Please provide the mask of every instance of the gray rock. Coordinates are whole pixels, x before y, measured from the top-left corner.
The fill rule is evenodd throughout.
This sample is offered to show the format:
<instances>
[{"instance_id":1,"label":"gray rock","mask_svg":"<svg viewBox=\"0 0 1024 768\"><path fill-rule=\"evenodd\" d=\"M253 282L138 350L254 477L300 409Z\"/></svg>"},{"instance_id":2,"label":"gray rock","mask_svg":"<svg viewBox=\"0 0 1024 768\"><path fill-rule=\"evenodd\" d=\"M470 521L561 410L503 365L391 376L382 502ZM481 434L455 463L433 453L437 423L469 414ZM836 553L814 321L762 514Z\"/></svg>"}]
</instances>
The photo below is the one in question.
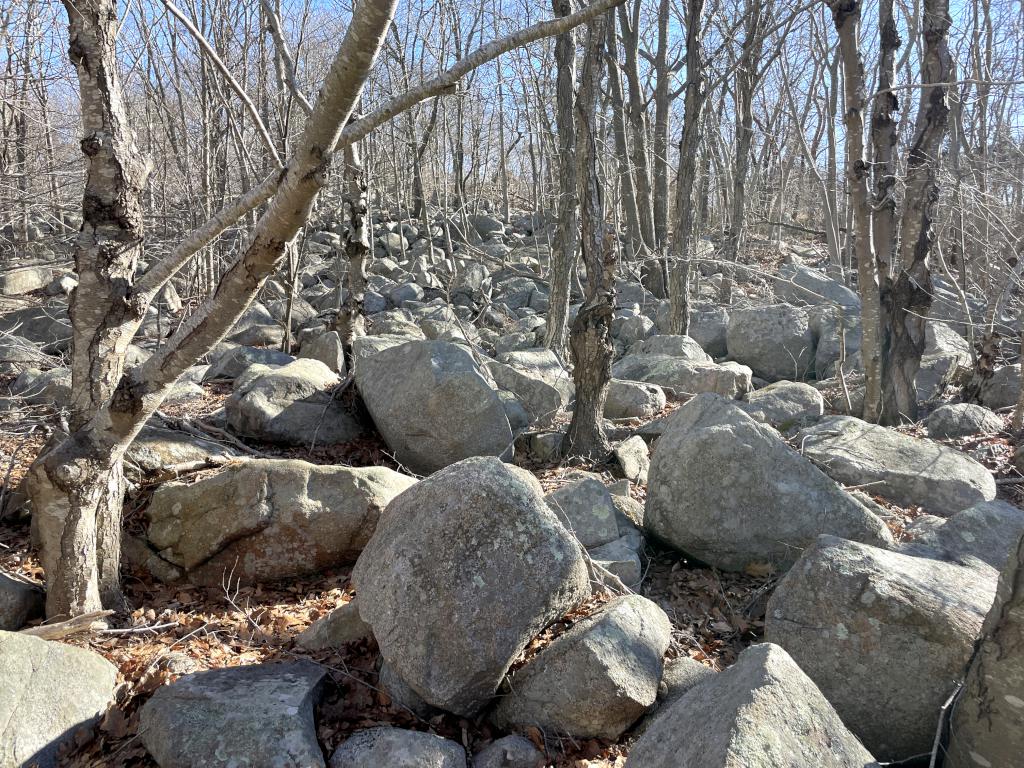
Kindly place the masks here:
<instances>
[{"instance_id":1,"label":"gray rock","mask_svg":"<svg viewBox=\"0 0 1024 768\"><path fill-rule=\"evenodd\" d=\"M812 424L819 420L824 414L824 399L818 390L808 384L800 382L781 381L747 393L745 403L739 405L757 421L769 424L783 432Z\"/></svg>"},{"instance_id":2,"label":"gray rock","mask_svg":"<svg viewBox=\"0 0 1024 768\"><path fill-rule=\"evenodd\" d=\"M674 335L657 335L637 342L629 348L629 355L663 355L700 363L708 363L713 362L711 358L694 339L688 336Z\"/></svg>"},{"instance_id":3,"label":"gray rock","mask_svg":"<svg viewBox=\"0 0 1024 768\"><path fill-rule=\"evenodd\" d=\"M985 381L981 389L980 398L981 404L993 410L1008 408L1016 405L1021 391L1021 366L1018 364L1003 366L997 369L989 379Z\"/></svg>"},{"instance_id":4,"label":"gray rock","mask_svg":"<svg viewBox=\"0 0 1024 768\"><path fill-rule=\"evenodd\" d=\"M859 351L862 337L861 326L859 314L835 305L822 305L808 309L808 313L810 325L815 342L815 376L819 381L838 375L837 365L845 354L844 373L848 375L861 367Z\"/></svg>"},{"instance_id":5,"label":"gray rock","mask_svg":"<svg viewBox=\"0 0 1024 768\"><path fill-rule=\"evenodd\" d=\"M500 389L513 393L523 404L529 414L529 422L536 422L541 426L546 426L552 423L559 410L568 403L559 390L542 379L496 361L488 360L484 362L484 368Z\"/></svg>"},{"instance_id":6,"label":"gray rock","mask_svg":"<svg viewBox=\"0 0 1024 768\"><path fill-rule=\"evenodd\" d=\"M938 713L964 671L983 620L995 593L997 571L979 563L970 568L919 557L913 557L824 535L801 558L779 584L768 603L765 640L783 646L830 701L851 731L881 760L897 760L931 751Z\"/></svg>"},{"instance_id":7,"label":"gray rock","mask_svg":"<svg viewBox=\"0 0 1024 768\"><path fill-rule=\"evenodd\" d=\"M333 372L344 377L346 371L344 351L340 336L337 331L328 331L302 344L299 356L303 358L311 358L322 362Z\"/></svg>"},{"instance_id":8,"label":"gray rock","mask_svg":"<svg viewBox=\"0 0 1024 768\"><path fill-rule=\"evenodd\" d=\"M1003 419L982 405L959 403L942 405L930 414L924 422L929 436L935 439L952 439L982 434L993 434L1003 430Z\"/></svg>"},{"instance_id":9,"label":"gray rock","mask_svg":"<svg viewBox=\"0 0 1024 768\"><path fill-rule=\"evenodd\" d=\"M627 347L649 337L655 331L653 321L644 315L634 315L634 316L618 318L612 322L612 333L613 337Z\"/></svg>"},{"instance_id":10,"label":"gray rock","mask_svg":"<svg viewBox=\"0 0 1024 768\"><path fill-rule=\"evenodd\" d=\"M423 300L424 296L424 292L422 288L415 283L411 282L394 287L387 295L389 300L395 307L402 307L411 302L418 302Z\"/></svg>"},{"instance_id":11,"label":"gray rock","mask_svg":"<svg viewBox=\"0 0 1024 768\"><path fill-rule=\"evenodd\" d=\"M881 520L790 447L772 429L758 423L731 402L711 395L700 395L671 415L664 433L655 446L650 469L644 524L646 529L673 546L721 569L740 571L753 564L769 564L783 569L794 562L803 548L812 544L818 534L831 533L882 546L892 546L892 536Z\"/></svg>"},{"instance_id":12,"label":"gray rock","mask_svg":"<svg viewBox=\"0 0 1024 768\"><path fill-rule=\"evenodd\" d=\"M504 233L504 224L498 219L492 216L484 214L470 214L468 217L469 223L473 225L481 237L486 238L496 235L500 235Z\"/></svg>"},{"instance_id":13,"label":"gray rock","mask_svg":"<svg viewBox=\"0 0 1024 768\"><path fill-rule=\"evenodd\" d=\"M388 727L378 727L357 732L343 743L332 755L329 766L335 768L466 768L466 757L464 748L455 742L433 734Z\"/></svg>"},{"instance_id":14,"label":"gray rock","mask_svg":"<svg viewBox=\"0 0 1024 768\"><path fill-rule=\"evenodd\" d=\"M641 436L635 435L630 438L617 444L613 448L613 455L622 477L638 484L647 485L650 462L650 450Z\"/></svg>"},{"instance_id":15,"label":"gray rock","mask_svg":"<svg viewBox=\"0 0 1024 768\"><path fill-rule=\"evenodd\" d=\"M284 338L284 329L267 307L258 302L253 302L235 324L227 337L228 341L249 346L280 346Z\"/></svg>"},{"instance_id":16,"label":"gray rock","mask_svg":"<svg viewBox=\"0 0 1024 768\"><path fill-rule=\"evenodd\" d=\"M691 313L689 333L708 354L714 358L721 358L728 354L727 339L727 331L729 319L727 310L723 307L707 306L695 308Z\"/></svg>"},{"instance_id":17,"label":"gray rock","mask_svg":"<svg viewBox=\"0 0 1024 768\"><path fill-rule=\"evenodd\" d=\"M769 381L785 380L802 380L813 369L815 358L814 340L807 311L785 304L730 310L727 340L729 356L736 361L750 367L754 374Z\"/></svg>"},{"instance_id":18,"label":"gray rock","mask_svg":"<svg viewBox=\"0 0 1024 768\"><path fill-rule=\"evenodd\" d=\"M21 398L26 404L47 405L59 408L69 406L72 394L72 381L71 372L68 368L60 367L46 371L30 368L23 371L10 385L11 392Z\"/></svg>"},{"instance_id":19,"label":"gray rock","mask_svg":"<svg viewBox=\"0 0 1024 768\"><path fill-rule=\"evenodd\" d=\"M766 643L746 648L733 666L699 684L669 707L633 746L626 763L627 768L676 768L683 765L704 768L805 768L868 768L876 764L872 756L845 727L841 718L811 680L782 648Z\"/></svg>"},{"instance_id":20,"label":"gray rock","mask_svg":"<svg viewBox=\"0 0 1024 768\"><path fill-rule=\"evenodd\" d=\"M783 301L800 306L824 304L837 304L844 309L859 311L861 304L860 298L854 291L818 270L801 264L787 263L780 267L774 286L776 295Z\"/></svg>"},{"instance_id":21,"label":"gray rock","mask_svg":"<svg viewBox=\"0 0 1024 768\"><path fill-rule=\"evenodd\" d=\"M592 561L619 579L625 586L633 588L638 586L643 576L643 563L641 557L643 542L642 536L635 533L630 535L626 535L607 543L590 549L588 553Z\"/></svg>"},{"instance_id":22,"label":"gray rock","mask_svg":"<svg viewBox=\"0 0 1024 768\"><path fill-rule=\"evenodd\" d=\"M484 378L470 354L464 349L448 342L434 341L413 341L381 351L371 357L360 358L355 366L357 386L379 430L399 461L414 472L426 474L470 456L510 456L513 440L511 429L501 400Z\"/></svg>"},{"instance_id":23,"label":"gray rock","mask_svg":"<svg viewBox=\"0 0 1024 768\"><path fill-rule=\"evenodd\" d=\"M325 765L316 735L314 708L322 693L325 670L315 663L301 662L251 665L218 669L190 674L158 689L140 711L139 738L161 768L191 768L198 765L227 768L239 766L312 768Z\"/></svg>"},{"instance_id":24,"label":"gray rock","mask_svg":"<svg viewBox=\"0 0 1024 768\"><path fill-rule=\"evenodd\" d=\"M553 351L546 349L534 349L530 348L503 353L499 357L500 361L530 375L543 380L558 390L562 396L563 404L567 404L574 396L573 378L570 372L566 370Z\"/></svg>"},{"instance_id":25,"label":"gray rock","mask_svg":"<svg viewBox=\"0 0 1024 768\"><path fill-rule=\"evenodd\" d=\"M382 511L397 495L414 484L416 480L384 467L353 468L341 466L315 465L299 460L256 459L235 463L196 481L166 483L158 487L147 510L149 542L163 559L186 571L195 583L220 584L224 573L234 571L234 577L254 582L302 576L354 560L373 534Z\"/></svg>"},{"instance_id":26,"label":"gray rock","mask_svg":"<svg viewBox=\"0 0 1024 768\"><path fill-rule=\"evenodd\" d=\"M438 709L424 700L416 691L411 688L391 666L382 660L379 671L378 685L389 697L391 706L396 709L404 709L423 719L431 718L439 713Z\"/></svg>"},{"instance_id":27,"label":"gray rock","mask_svg":"<svg viewBox=\"0 0 1024 768\"><path fill-rule=\"evenodd\" d=\"M36 306L4 313L0 320L0 333L17 335L41 347L41 351L50 354L66 351L70 348L72 332L67 312L66 303Z\"/></svg>"},{"instance_id":28,"label":"gray rock","mask_svg":"<svg viewBox=\"0 0 1024 768\"><path fill-rule=\"evenodd\" d=\"M363 427L340 398L335 397L329 389L340 382L339 377L318 359L298 359L280 368L272 369L254 365L235 381L233 394L225 402L228 426L237 434L255 439L292 446L327 445L347 442L364 433Z\"/></svg>"},{"instance_id":29,"label":"gray rock","mask_svg":"<svg viewBox=\"0 0 1024 768\"><path fill-rule=\"evenodd\" d=\"M496 690L513 659L546 624L575 607L590 595L588 572L578 545L544 502L539 484L530 474L489 457L470 458L435 473L392 501L353 571L363 619L372 626L384 659L426 702L464 716L478 712Z\"/></svg>"},{"instance_id":30,"label":"gray rock","mask_svg":"<svg viewBox=\"0 0 1024 768\"><path fill-rule=\"evenodd\" d=\"M294 357L278 350L254 348L255 347L222 345L215 354L214 361L209 367L203 377L203 382L218 380L233 380L243 373L249 366L256 364L268 366L284 366L294 361Z\"/></svg>"},{"instance_id":31,"label":"gray rock","mask_svg":"<svg viewBox=\"0 0 1024 768\"><path fill-rule=\"evenodd\" d=\"M950 327L943 323L931 321L926 324L926 345L915 381L919 400L926 401L940 396L949 380L958 367L971 365L971 348L966 340Z\"/></svg>"},{"instance_id":32,"label":"gray rock","mask_svg":"<svg viewBox=\"0 0 1024 768\"><path fill-rule=\"evenodd\" d=\"M529 739L513 734L496 740L475 754L472 759L473 768L543 768L546 761L544 756L533 744Z\"/></svg>"},{"instance_id":33,"label":"gray rock","mask_svg":"<svg viewBox=\"0 0 1024 768\"><path fill-rule=\"evenodd\" d=\"M44 592L41 588L21 579L0 571L0 630L9 631L16 631L22 628L28 620L42 616L45 602Z\"/></svg>"},{"instance_id":34,"label":"gray rock","mask_svg":"<svg viewBox=\"0 0 1024 768\"><path fill-rule=\"evenodd\" d=\"M353 599L335 609L325 616L318 619L296 638L296 644L304 649L316 651L340 647L350 643L372 638L372 628L361 619L356 601Z\"/></svg>"},{"instance_id":35,"label":"gray rock","mask_svg":"<svg viewBox=\"0 0 1024 768\"><path fill-rule=\"evenodd\" d=\"M923 515L913 520L906 528L910 541L902 550L908 554L921 554L968 564L968 558L977 558L1001 571L1024 531L1024 510L1004 501L996 500L980 503L959 512L946 519L928 515Z\"/></svg>"},{"instance_id":36,"label":"gray rock","mask_svg":"<svg viewBox=\"0 0 1024 768\"><path fill-rule=\"evenodd\" d=\"M549 493L545 498L547 505L558 517L567 530L575 536L584 547L589 548L605 544L619 537L616 507L608 490L599 480L588 478L567 484Z\"/></svg>"},{"instance_id":37,"label":"gray rock","mask_svg":"<svg viewBox=\"0 0 1024 768\"><path fill-rule=\"evenodd\" d=\"M40 290L47 286L53 278L53 269L46 267L25 267L4 272L0 276L0 294L7 296L18 296Z\"/></svg>"},{"instance_id":38,"label":"gray rock","mask_svg":"<svg viewBox=\"0 0 1024 768\"><path fill-rule=\"evenodd\" d=\"M204 439L151 422L144 427L126 451L126 458L130 466L139 470L144 474L158 472L169 467L184 465L196 465L207 462L214 463L221 463L241 457L241 453L229 445L209 439Z\"/></svg>"},{"instance_id":39,"label":"gray rock","mask_svg":"<svg viewBox=\"0 0 1024 768\"><path fill-rule=\"evenodd\" d=\"M605 417L611 419L625 419L629 418L648 419L658 414L666 406L666 395L662 388L654 384L616 379L612 379L609 386L604 412Z\"/></svg>"},{"instance_id":40,"label":"gray rock","mask_svg":"<svg viewBox=\"0 0 1024 768\"><path fill-rule=\"evenodd\" d=\"M96 652L19 633L0 631L0 767L9 768L33 765L42 768L54 768L61 764L57 757L62 747L74 743L77 732L94 726L112 701L118 670Z\"/></svg>"},{"instance_id":41,"label":"gray rock","mask_svg":"<svg viewBox=\"0 0 1024 768\"><path fill-rule=\"evenodd\" d=\"M739 398L752 388L750 368L734 363L719 364L704 362L693 362L677 357L651 354L635 355L629 354L613 365L613 376L617 378L645 382L671 389L678 395L689 394L712 393L731 398Z\"/></svg>"},{"instance_id":42,"label":"gray rock","mask_svg":"<svg viewBox=\"0 0 1024 768\"><path fill-rule=\"evenodd\" d=\"M643 719L633 730L634 735L639 738L657 722L660 717L664 716L670 711L671 705L693 688L716 674L715 670L687 656L666 660L656 703Z\"/></svg>"},{"instance_id":43,"label":"gray rock","mask_svg":"<svg viewBox=\"0 0 1024 768\"><path fill-rule=\"evenodd\" d=\"M946 516L979 502L995 499L996 493L995 480L986 468L961 452L926 439L915 438L885 427L871 424L850 416L832 416L800 432L797 437L802 453L838 482L852 486L870 484L871 491L886 497L901 506L920 505L931 513Z\"/></svg>"},{"instance_id":44,"label":"gray rock","mask_svg":"<svg viewBox=\"0 0 1024 768\"><path fill-rule=\"evenodd\" d=\"M510 677L509 692L500 701L492 717L499 726L537 726L543 730L569 734L576 737L616 739L654 703L663 671L663 657L671 638L671 624L664 611L651 601L636 594L613 599L597 613L582 620L543 649Z\"/></svg>"}]
</instances>

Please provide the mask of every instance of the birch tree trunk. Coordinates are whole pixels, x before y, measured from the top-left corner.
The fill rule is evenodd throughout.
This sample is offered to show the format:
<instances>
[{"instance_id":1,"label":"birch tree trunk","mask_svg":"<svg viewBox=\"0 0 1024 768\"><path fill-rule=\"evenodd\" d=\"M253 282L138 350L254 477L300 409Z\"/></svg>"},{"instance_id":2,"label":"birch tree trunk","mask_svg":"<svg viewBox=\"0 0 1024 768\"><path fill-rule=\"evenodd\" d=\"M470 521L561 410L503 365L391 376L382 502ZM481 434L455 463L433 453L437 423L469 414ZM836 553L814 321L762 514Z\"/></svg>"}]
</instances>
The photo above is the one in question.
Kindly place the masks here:
<instances>
[{"instance_id":1,"label":"birch tree trunk","mask_svg":"<svg viewBox=\"0 0 1024 768\"><path fill-rule=\"evenodd\" d=\"M344 238L344 256L347 263L346 283L346 293L336 319L336 327L346 350L351 350L351 345L357 337L365 335L365 320L363 306L366 291L368 262L372 255L366 222L367 214L367 188L365 183L358 143L351 143L344 148L344 194L343 203L348 216ZM339 297L341 284L339 280Z\"/></svg>"},{"instance_id":2,"label":"birch tree trunk","mask_svg":"<svg viewBox=\"0 0 1024 768\"><path fill-rule=\"evenodd\" d=\"M563 443L563 453L568 457L602 461L607 456L611 448L603 430L603 412L610 380L613 351L611 324L614 307L614 275L616 264L614 236L606 227L601 183L598 175L596 107L601 85L601 63L605 41L605 23L614 23L614 19L600 17L590 22L576 105L577 134L576 156L582 231L581 244L583 260L587 271L586 298L572 325L569 342L572 355L576 402L572 418Z\"/></svg>"}]
</instances>

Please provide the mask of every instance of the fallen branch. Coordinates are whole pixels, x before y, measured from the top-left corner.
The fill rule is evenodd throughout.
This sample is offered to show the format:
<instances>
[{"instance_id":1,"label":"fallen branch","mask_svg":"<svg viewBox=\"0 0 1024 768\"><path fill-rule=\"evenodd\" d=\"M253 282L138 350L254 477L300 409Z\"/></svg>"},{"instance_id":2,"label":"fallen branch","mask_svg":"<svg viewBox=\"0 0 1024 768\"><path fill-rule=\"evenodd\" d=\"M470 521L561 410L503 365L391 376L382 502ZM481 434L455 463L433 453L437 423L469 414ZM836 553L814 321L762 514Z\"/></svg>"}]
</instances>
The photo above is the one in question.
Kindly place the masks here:
<instances>
[{"instance_id":1,"label":"fallen branch","mask_svg":"<svg viewBox=\"0 0 1024 768\"><path fill-rule=\"evenodd\" d=\"M93 624L114 613L114 610L101 610L82 614L61 622L39 626L21 630L21 634L29 635L48 640L62 639L69 636L93 630Z\"/></svg>"}]
</instances>

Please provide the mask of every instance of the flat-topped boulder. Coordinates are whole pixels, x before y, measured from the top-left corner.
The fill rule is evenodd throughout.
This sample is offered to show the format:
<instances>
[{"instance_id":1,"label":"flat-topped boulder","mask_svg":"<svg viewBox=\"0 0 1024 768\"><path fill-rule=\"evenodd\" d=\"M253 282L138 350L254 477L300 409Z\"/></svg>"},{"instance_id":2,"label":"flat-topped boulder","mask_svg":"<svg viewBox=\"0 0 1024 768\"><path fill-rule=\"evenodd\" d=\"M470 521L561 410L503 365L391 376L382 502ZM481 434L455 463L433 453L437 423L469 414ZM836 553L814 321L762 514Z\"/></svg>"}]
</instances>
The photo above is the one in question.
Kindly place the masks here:
<instances>
[{"instance_id":1,"label":"flat-topped boulder","mask_svg":"<svg viewBox=\"0 0 1024 768\"><path fill-rule=\"evenodd\" d=\"M868 423L851 416L831 416L801 431L796 438L803 454L835 480L849 486L868 486L871 492L879 494L902 506L919 505L934 514L947 516L977 503L994 499L996 495L996 484L990 472L981 464L957 450L926 439L916 438L886 427Z\"/></svg>"}]
</instances>

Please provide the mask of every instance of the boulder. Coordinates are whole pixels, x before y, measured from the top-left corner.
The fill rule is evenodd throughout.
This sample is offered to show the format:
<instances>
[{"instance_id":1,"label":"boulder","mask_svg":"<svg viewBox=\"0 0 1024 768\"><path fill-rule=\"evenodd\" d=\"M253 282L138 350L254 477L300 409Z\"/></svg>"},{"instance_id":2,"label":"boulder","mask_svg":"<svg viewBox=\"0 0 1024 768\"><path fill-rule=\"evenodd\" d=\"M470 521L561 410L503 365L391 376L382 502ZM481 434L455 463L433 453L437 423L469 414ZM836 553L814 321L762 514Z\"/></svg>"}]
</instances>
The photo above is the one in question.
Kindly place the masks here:
<instances>
[{"instance_id":1,"label":"boulder","mask_svg":"<svg viewBox=\"0 0 1024 768\"><path fill-rule=\"evenodd\" d=\"M37 405L47 405L60 408L65 407L70 403L72 394L72 378L71 371L63 366L44 371L32 368L25 369L10 385L11 392L21 398L25 403Z\"/></svg>"},{"instance_id":2,"label":"boulder","mask_svg":"<svg viewBox=\"0 0 1024 768\"><path fill-rule=\"evenodd\" d=\"M392 501L353 570L362 619L371 625L384 659L427 703L465 716L477 713L495 692L510 664L542 628L578 605L591 594L587 570L579 546L544 502L540 485L532 475L488 456L467 459L433 474Z\"/></svg>"},{"instance_id":3,"label":"boulder","mask_svg":"<svg viewBox=\"0 0 1024 768\"><path fill-rule=\"evenodd\" d=\"M550 424L559 411L568 403L559 390L541 378L496 361L489 360L484 362L484 368L500 389L514 394L522 403L529 415L530 422L536 422L543 426Z\"/></svg>"},{"instance_id":4,"label":"boulder","mask_svg":"<svg viewBox=\"0 0 1024 768\"><path fill-rule=\"evenodd\" d=\"M239 451L227 444L210 439L202 438L164 426L159 422L151 419L131 444L125 454L129 467L140 470L143 474L157 473L170 467L185 466L199 467L203 464L219 464L243 457Z\"/></svg>"},{"instance_id":5,"label":"boulder","mask_svg":"<svg viewBox=\"0 0 1024 768\"><path fill-rule=\"evenodd\" d=\"M562 486L545 496L545 501L569 532L573 534L586 549L611 542L619 537L619 529L617 519L617 511L610 493L603 483L593 478L585 478Z\"/></svg>"},{"instance_id":6,"label":"boulder","mask_svg":"<svg viewBox=\"0 0 1024 768\"><path fill-rule=\"evenodd\" d=\"M511 456L513 436L502 402L483 376L469 352L455 344L439 341L411 341L358 360L355 369L358 388L377 427L399 461L414 472L426 474L470 456Z\"/></svg>"},{"instance_id":7,"label":"boulder","mask_svg":"<svg viewBox=\"0 0 1024 768\"><path fill-rule=\"evenodd\" d=\"M835 305L819 305L808 310L809 321L815 345L814 368L816 377L819 381L838 375L837 363L846 355L843 370L846 375L862 367L859 353L862 339L861 324L859 314Z\"/></svg>"},{"instance_id":8,"label":"boulder","mask_svg":"<svg viewBox=\"0 0 1024 768\"><path fill-rule=\"evenodd\" d=\"M730 401L711 395L700 395L672 414L654 450L649 475L644 523L646 530L678 549L721 569L739 571L753 565L790 566L820 533L830 533L882 546L892 546L892 535L878 517L790 447L770 428L758 423Z\"/></svg>"},{"instance_id":9,"label":"boulder","mask_svg":"<svg viewBox=\"0 0 1024 768\"><path fill-rule=\"evenodd\" d=\"M613 456L617 466L616 471L619 476L641 485L647 485L650 463L650 450L643 438L638 434L633 436L613 446Z\"/></svg>"},{"instance_id":10,"label":"boulder","mask_svg":"<svg viewBox=\"0 0 1024 768\"><path fill-rule=\"evenodd\" d=\"M775 283L775 292L777 297L785 302L800 306L824 304L838 304L842 309L859 311L861 304L860 298L854 291L817 269L796 263L787 263L780 266Z\"/></svg>"},{"instance_id":11,"label":"boulder","mask_svg":"<svg viewBox=\"0 0 1024 768\"><path fill-rule=\"evenodd\" d=\"M350 600L314 622L296 638L296 644L305 649L315 651L339 648L349 643L372 638L372 628L361 619L356 601Z\"/></svg>"},{"instance_id":12,"label":"boulder","mask_svg":"<svg viewBox=\"0 0 1024 768\"><path fill-rule=\"evenodd\" d=\"M344 376L346 372L346 367L344 351L340 336L337 331L329 331L303 343L299 354L299 358L309 358L317 360L323 363L334 373Z\"/></svg>"},{"instance_id":13,"label":"boulder","mask_svg":"<svg viewBox=\"0 0 1024 768\"><path fill-rule=\"evenodd\" d=\"M994 500L974 505L945 519L929 515L916 517L907 527L908 542L902 550L908 554L919 554L969 564L968 558L976 558L1001 571L1024 531L1024 510L1002 500Z\"/></svg>"},{"instance_id":14,"label":"boulder","mask_svg":"<svg viewBox=\"0 0 1024 768\"><path fill-rule=\"evenodd\" d=\"M0 275L0 294L7 296L18 296L44 289L53 279L53 270L48 267L24 267L5 272Z\"/></svg>"},{"instance_id":15,"label":"boulder","mask_svg":"<svg viewBox=\"0 0 1024 768\"><path fill-rule=\"evenodd\" d=\"M630 418L645 419L654 418L665 406L667 401L664 389L654 384L616 379L612 379L609 386L603 415L610 419L626 419Z\"/></svg>"},{"instance_id":16,"label":"boulder","mask_svg":"<svg viewBox=\"0 0 1024 768\"><path fill-rule=\"evenodd\" d=\"M363 433L363 427L340 398L334 396L330 390L340 382L338 376L319 360L299 359L277 369L254 365L236 380L233 393L225 403L228 426L239 435L268 442L294 446L328 445L348 442Z\"/></svg>"},{"instance_id":17,"label":"boulder","mask_svg":"<svg viewBox=\"0 0 1024 768\"><path fill-rule=\"evenodd\" d=\"M953 439L975 435L992 434L1002 431L1004 427L1002 418L987 408L976 404L959 403L942 405L930 414L924 422L929 436L935 439Z\"/></svg>"},{"instance_id":18,"label":"boulder","mask_svg":"<svg viewBox=\"0 0 1024 768\"><path fill-rule=\"evenodd\" d=\"M113 700L118 669L100 655L92 651L19 633L0 631L0 768L36 767L53 768L62 764L58 757L62 747L73 745L79 731L93 727Z\"/></svg>"},{"instance_id":19,"label":"boulder","mask_svg":"<svg viewBox=\"0 0 1024 768\"><path fill-rule=\"evenodd\" d=\"M305 661L274 664L258 664L224 668L190 674L158 689L140 710L139 735L144 746L162 768L189 768L200 765L218 768L289 766L312 768L325 765L317 739L313 711L322 693L326 671L318 665Z\"/></svg>"},{"instance_id":20,"label":"boulder","mask_svg":"<svg viewBox=\"0 0 1024 768\"><path fill-rule=\"evenodd\" d=\"M496 740L475 754L472 759L473 768L543 768L546 761L544 756L533 744L529 739L513 734Z\"/></svg>"},{"instance_id":21,"label":"boulder","mask_svg":"<svg viewBox=\"0 0 1024 768\"><path fill-rule=\"evenodd\" d=\"M146 512L148 541L163 559L186 571L194 583L220 584L223 574L234 571L234 577L254 582L301 576L353 561L373 534L382 510L400 493L416 483L414 479L384 467L355 468L329 465L315 465L299 460L255 459L228 465L220 471L191 482L170 482L158 487Z\"/></svg>"},{"instance_id":22,"label":"boulder","mask_svg":"<svg viewBox=\"0 0 1024 768\"><path fill-rule=\"evenodd\" d=\"M64 352L70 348L72 332L65 303L35 306L4 313L0 320L0 334L14 334L40 346L42 352L50 354Z\"/></svg>"},{"instance_id":23,"label":"boulder","mask_svg":"<svg viewBox=\"0 0 1024 768\"><path fill-rule=\"evenodd\" d=\"M991 409L996 410L1015 406L1020 396L1021 386L1021 365L1018 363L997 368L991 377L984 382L981 388L980 397L981 404Z\"/></svg>"},{"instance_id":24,"label":"boulder","mask_svg":"<svg viewBox=\"0 0 1024 768\"><path fill-rule=\"evenodd\" d=\"M329 764L330 768L422 768L466 768L467 763L464 749L460 744L433 734L388 727L376 727L354 733L333 754Z\"/></svg>"},{"instance_id":25,"label":"boulder","mask_svg":"<svg viewBox=\"0 0 1024 768\"><path fill-rule=\"evenodd\" d=\"M832 416L800 432L797 437L802 453L836 481L852 486L870 485L871 492L884 496L900 506L920 505L933 514L947 516L974 504L996 498L996 485L992 476L984 466L959 451L928 440L909 436L889 428L868 423L851 416Z\"/></svg>"},{"instance_id":26,"label":"boulder","mask_svg":"<svg viewBox=\"0 0 1024 768\"><path fill-rule=\"evenodd\" d=\"M915 380L918 400L927 401L941 395L947 383L958 367L970 365L972 359L970 346L968 342L947 324L933 321L926 323L926 344L922 357L920 367Z\"/></svg>"},{"instance_id":27,"label":"boulder","mask_svg":"<svg viewBox=\"0 0 1024 768\"><path fill-rule=\"evenodd\" d=\"M243 373L249 366L256 364L272 367L278 367L285 366L294 361L294 357L278 350L256 348L244 346L220 345L214 353L213 361L203 376L203 382L218 380L233 380Z\"/></svg>"},{"instance_id":28,"label":"boulder","mask_svg":"<svg viewBox=\"0 0 1024 768\"><path fill-rule=\"evenodd\" d=\"M44 592L41 588L28 581L0 571L0 630L7 631L16 631L22 628L28 620L42 616L45 602Z\"/></svg>"},{"instance_id":29,"label":"boulder","mask_svg":"<svg viewBox=\"0 0 1024 768\"><path fill-rule=\"evenodd\" d=\"M765 639L786 649L829 700L851 731L881 760L899 760L931 751L940 710L964 672L983 619L995 595L997 572L987 566L967 567L893 552L824 535L808 549L779 584L768 603Z\"/></svg>"},{"instance_id":30,"label":"boulder","mask_svg":"<svg viewBox=\"0 0 1024 768\"><path fill-rule=\"evenodd\" d=\"M572 373L568 372L552 350L531 348L506 352L498 356L500 361L530 375L543 380L558 390L562 396L563 404L567 404L575 396Z\"/></svg>"},{"instance_id":31,"label":"boulder","mask_svg":"<svg viewBox=\"0 0 1024 768\"><path fill-rule=\"evenodd\" d=\"M280 346L284 339L284 329L267 307L258 302L253 302L236 322L227 337L228 341L253 347Z\"/></svg>"},{"instance_id":32,"label":"boulder","mask_svg":"<svg viewBox=\"0 0 1024 768\"><path fill-rule=\"evenodd\" d=\"M741 653L734 665L700 683L666 709L633 745L625 768L676 768L683 765L704 768L804 768L868 768L876 764L871 754L860 744L810 678L781 647L767 643L752 646Z\"/></svg>"},{"instance_id":33,"label":"boulder","mask_svg":"<svg viewBox=\"0 0 1024 768\"><path fill-rule=\"evenodd\" d=\"M720 358L728 355L727 338L727 333L729 318L726 308L722 307L710 306L700 306L691 311L689 333L708 354L714 358Z\"/></svg>"},{"instance_id":34,"label":"boulder","mask_svg":"<svg viewBox=\"0 0 1024 768\"><path fill-rule=\"evenodd\" d=\"M500 701L492 717L500 727L538 727L543 731L566 733L575 737L616 739L655 702L663 669L663 657L671 638L672 625L662 609L646 598L631 594L612 600L596 613L576 623L509 677L509 691Z\"/></svg>"},{"instance_id":35,"label":"boulder","mask_svg":"<svg viewBox=\"0 0 1024 768\"><path fill-rule=\"evenodd\" d=\"M711 363L712 359L692 337L681 335L657 335L637 342L629 347L629 355L662 355L700 363Z\"/></svg>"},{"instance_id":36,"label":"boulder","mask_svg":"<svg viewBox=\"0 0 1024 768\"><path fill-rule=\"evenodd\" d=\"M744 403L738 405L757 421L769 424L783 432L811 424L819 420L824 414L824 399L820 392L810 385L800 382L781 381L747 393Z\"/></svg>"},{"instance_id":37,"label":"boulder","mask_svg":"<svg viewBox=\"0 0 1024 768\"><path fill-rule=\"evenodd\" d=\"M633 355L629 354L613 365L613 377L654 384L674 391L678 395L689 394L712 393L731 398L739 398L751 389L751 368L731 362L720 364L705 362L693 362L682 358L656 354Z\"/></svg>"},{"instance_id":38,"label":"boulder","mask_svg":"<svg viewBox=\"0 0 1024 768\"><path fill-rule=\"evenodd\" d=\"M728 353L731 359L749 367L755 375L770 381L803 379L813 370L815 359L814 340L807 311L787 304L730 309L727 336Z\"/></svg>"}]
</instances>

